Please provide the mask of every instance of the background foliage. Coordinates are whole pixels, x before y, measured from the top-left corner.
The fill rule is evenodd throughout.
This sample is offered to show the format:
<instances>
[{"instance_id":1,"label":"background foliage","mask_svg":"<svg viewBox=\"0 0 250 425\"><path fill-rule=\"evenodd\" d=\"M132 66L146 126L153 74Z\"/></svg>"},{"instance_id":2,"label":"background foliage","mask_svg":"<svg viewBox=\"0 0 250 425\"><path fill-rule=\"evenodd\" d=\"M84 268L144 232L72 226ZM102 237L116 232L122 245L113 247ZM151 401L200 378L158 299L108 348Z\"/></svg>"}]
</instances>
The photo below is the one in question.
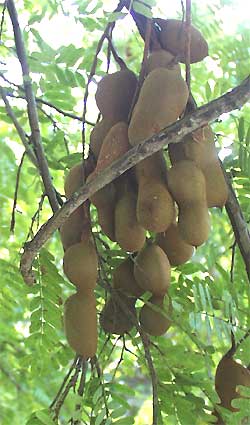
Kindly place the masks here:
<instances>
[{"instance_id":1,"label":"background foliage","mask_svg":"<svg viewBox=\"0 0 250 425\"><path fill-rule=\"evenodd\" d=\"M60 385L74 355L66 343L62 327L62 303L74 288L62 274L62 249L59 237L56 233L37 258L35 266L38 282L32 289L25 286L19 273L20 253L28 235L32 236L51 214L47 199L42 197L42 184L36 169L26 156L21 169L14 232L9 232L17 174L24 149L1 101L0 106L0 277L1 281L0 300L0 421L3 425L16 424L50 424L48 408ZM159 381L160 410L163 424L207 424L214 404L218 401L214 388L214 374L217 363L230 346L230 333L232 329L237 340L250 328L249 306L250 288L240 254L236 247L233 268L232 257L234 237L226 212L214 208L211 212L212 229L208 242L198 249L191 262L173 271L170 291L173 301L174 324L164 337L152 338L151 352ZM56 109L82 117L84 91L98 41L107 23L115 18L111 11L117 6L115 1L65 1L55 0L34 2L26 0L16 2L24 34L35 95L53 106L38 102L42 138L54 184L62 196L64 178L69 168L81 158L81 120L68 117ZM98 357L103 372L100 378L95 371L88 368L83 403L82 422L88 424L146 425L151 422L151 386L141 340L135 330L125 338L108 337L100 330ZM245 9L240 14L238 2L215 0L210 3L194 1L192 5L192 21L202 32L209 43L210 57L200 63L192 65L192 92L199 105L208 102L242 81L249 73L249 57L250 35ZM246 220L250 221L250 124L249 103L241 111L223 115L212 127L217 135L217 146L224 164L231 177ZM29 132L26 107L22 91L17 85L21 85L21 70L15 54L15 48L10 20L6 12L2 35L0 73L1 86L6 87L10 102L15 114L25 131ZM143 43L132 21L124 12L118 16L114 33L115 46L130 68L138 74L143 50ZM101 278L109 280L113 268L126 254L102 235L97 223L94 229L99 235L98 246L105 263ZM97 117L94 96L97 81L105 74L107 65L107 44L98 57L97 72L90 86L87 119L94 124ZM156 2L154 16L170 17L181 16L182 11L180 2ZM77 396L71 392L60 414L60 423L65 425L74 412ZM245 365L249 364L250 338L237 350L237 356ZM240 418L245 416L250 407L242 401L241 413L229 416L227 424L239 424ZM99 313L107 296L98 284L96 292ZM240 17L229 32L227 18L235 9ZM112 59L110 71L115 71L117 66ZM87 140L92 127L87 125ZM92 215L95 224L96 214L93 208ZM230 314L233 319L233 329L229 320Z\"/></svg>"}]
</instances>

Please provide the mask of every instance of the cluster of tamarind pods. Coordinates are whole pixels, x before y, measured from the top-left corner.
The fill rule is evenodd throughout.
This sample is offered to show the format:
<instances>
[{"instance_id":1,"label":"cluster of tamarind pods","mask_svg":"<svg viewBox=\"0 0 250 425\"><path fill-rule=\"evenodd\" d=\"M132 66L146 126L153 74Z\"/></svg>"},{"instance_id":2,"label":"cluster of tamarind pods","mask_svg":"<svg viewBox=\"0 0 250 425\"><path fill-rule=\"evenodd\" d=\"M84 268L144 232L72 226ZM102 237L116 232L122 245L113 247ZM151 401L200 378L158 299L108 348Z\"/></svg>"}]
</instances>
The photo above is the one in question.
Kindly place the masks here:
<instances>
[{"instance_id":1,"label":"cluster of tamarind pods","mask_svg":"<svg viewBox=\"0 0 250 425\"><path fill-rule=\"evenodd\" d=\"M112 241L116 242L128 255L113 272L112 287L118 291L129 311L136 317L135 301L148 291L152 296L139 311L139 321L142 327L149 335L158 336L164 334L171 325L171 302L168 293L171 277L171 267L181 265L191 258L195 249L206 241L209 234L210 224L208 208L223 207L227 199L227 187L217 154L212 130L208 125L186 136L181 143L169 145L168 150L171 168L167 169L165 156L162 150L149 157L93 195L90 200L97 210L99 224L104 234ZM189 95L188 87L181 74L180 62L185 63L185 35L183 31L183 21L156 19L160 32L161 49L152 51L145 62L145 73L138 97L133 105L138 82L136 75L127 68L106 76L99 82L96 93L96 102L102 117L90 134L90 150L96 161L95 170L87 177L87 183L132 147L149 138L177 120L184 113ZM61 237L65 252L63 262L64 271L67 277L76 287L76 293L70 296L65 303L64 323L66 336L69 344L76 353L86 359L95 356L98 338L96 305L94 290L98 276L98 259L87 209L84 203L72 213L60 229ZM105 332L121 335L132 330L133 322L120 307L111 294L100 315L100 325ZM225 389L225 367L222 359L216 372L216 387L222 406L231 409L231 401L236 395L236 385L250 383L247 369L232 360L230 367L237 378L232 378L229 393ZM190 63L198 62L208 55L208 46L200 32L191 25ZM78 164L70 170L65 182L65 194L68 199L84 182L82 164ZM245 379L238 378L243 367Z\"/></svg>"}]
</instances>

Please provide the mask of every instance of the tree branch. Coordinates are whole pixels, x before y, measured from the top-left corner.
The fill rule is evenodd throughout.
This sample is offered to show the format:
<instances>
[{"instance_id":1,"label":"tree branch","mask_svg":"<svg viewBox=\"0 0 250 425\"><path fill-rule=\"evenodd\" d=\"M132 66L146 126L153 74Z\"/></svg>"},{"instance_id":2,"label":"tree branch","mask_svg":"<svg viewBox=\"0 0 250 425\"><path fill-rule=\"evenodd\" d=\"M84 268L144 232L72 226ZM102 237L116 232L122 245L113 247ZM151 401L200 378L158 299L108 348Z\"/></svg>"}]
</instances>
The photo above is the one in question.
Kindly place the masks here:
<instances>
[{"instance_id":1,"label":"tree branch","mask_svg":"<svg viewBox=\"0 0 250 425\"><path fill-rule=\"evenodd\" d=\"M226 178L229 190L228 198L226 204L226 210L230 220L232 226L236 241L239 247L245 266L249 282L250 282L250 233L247 224L245 220L240 206L236 196L233 189L231 182L227 175L224 173Z\"/></svg>"},{"instance_id":2,"label":"tree branch","mask_svg":"<svg viewBox=\"0 0 250 425\"><path fill-rule=\"evenodd\" d=\"M191 76L190 69L190 56L191 36L191 0L186 0L186 8L185 29L185 65L186 81L189 91L190 91Z\"/></svg>"},{"instance_id":3,"label":"tree branch","mask_svg":"<svg viewBox=\"0 0 250 425\"><path fill-rule=\"evenodd\" d=\"M43 104L55 110L62 115L73 119L82 122L82 117L76 115L69 112L64 111L60 108L49 102L41 98L35 97L36 102L42 104ZM85 123L91 126L93 126L96 124L85 119ZM12 97L19 98L26 98L23 96L14 96Z\"/></svg>"},{"instance_id":4,"label":"tree branch","mask_svg":"<svg viewBox=\"0 0 250 425\"><path fill-rule=\"evenodd\" d=\"M20 163L18 167L16 179L15 189L14 196L12 211L10 227L10 232L13 233L14 233L15 225L15 215L17 202L18 192L19 185L21 172L25 157L26 152L24 150Z\"/></svg>"},{"instance_id":5,"label":"tree branch","mask_svg":"<svg viewBox=\"0 0 250 425\"><path fill-rule=\"evenodd\" d=\"M56 110L59 113L65 116L73 119L82 122L82 117L81 117L69 112L67 112L56 106L50 102L43 99L39 97L35 97L36 102L39 103L43 104L51 108ZM6 78L4 74L0 71L0 77L6 82L10 85L14 86L17 90L24 91L24 89L22 86L12 82ZM26 99L26 97L21 95L15 95L12 93L10 93L9 92L5 95L13 98L22 99ZM91 122L87 120L86 119L86 124L93 126L96 124Z\"/></svg>"},{"instance_id":6,"label":"tree branch","mask_svg":"<svg viewBox=\"0 0 250 425\"><path fill-rule=\"evenodd\" d=\"M34 146L35 151L45 189L53 212L55 212L60 208L57 200L55 191L53 187L48 165L45 155L41 140L41 136L39 127L38 116L35 99L32 88L32 85L29 73L29 68L22 33L19 24L17 12L15 6L14 0L8 0L7 6L13 28L17 55L22 69L23 79L23 83L27 104L28 117L31 130L31 140Z\"/></svg>"},{"instance_id":7,"label":"tree branch","mask_svg":"<svg viewBox=\"0 0 250 425\"><path fill-rule=\"evenodd\" d=\"M5 105L6 111L8 116L9 116L13 123L22 142L25 148L27 155L33 164L38 168L38 165L36 157L33 150L30 145L28 137L19 123L15 115L7 98L4 88L0 87L0 93Z\"/></svg>"},{"instance_id":8,"label":"tree branch","mask_svg":"<svg viewBox=\"0 0 250 425\"><path fill-rule=\"evenodd\" d=\"M80 188L63 206L59 211L50 218L46 224L42 226L31 242L26 243L24 249L20 264L21 272L26 283L31 286L34 282L34 277L31 271L32 263L35 257L41 248L51 236L56 229L61 226L68 216L78 207L92 195L96 192L144 159L171 143L178 143L182 141L183 137L197 129L216 119L223 113L229 112L242 106L250 98L250 75L238 86L229 92L205 105L171 125L149 139L143 142L131 149L122 157L116 161L103 171L94 179Z\"/></svg>"}]
</instances>

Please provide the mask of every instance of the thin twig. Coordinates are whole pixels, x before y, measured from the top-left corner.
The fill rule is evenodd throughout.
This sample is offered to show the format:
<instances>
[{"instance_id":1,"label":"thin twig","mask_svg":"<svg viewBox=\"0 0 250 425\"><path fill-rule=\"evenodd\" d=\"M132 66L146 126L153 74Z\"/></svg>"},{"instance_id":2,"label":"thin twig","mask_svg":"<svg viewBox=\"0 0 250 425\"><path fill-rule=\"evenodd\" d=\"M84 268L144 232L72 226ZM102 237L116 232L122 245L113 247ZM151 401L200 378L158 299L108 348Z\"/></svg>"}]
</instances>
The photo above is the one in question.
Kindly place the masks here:
<instances>
[{"instance_id":1,"label":"thin twig","mask_svg":"<svg viewBox=\"0 0 250 425\"><path fill-rule=\"evenodd\" d=\"M22 388L11 373L1 365L0 366L0 371L8 378L9 382L10 382L15 386L17 391L22 391L23 393L24 389L25 388Z\"/></svg>"},{"instance_id":2,"label":"thin twig","mask_svg":"<svg viewBox=\"0 0 250 425\"><path fill-rule=\"evenodd\" d=\"M153 402L153 425L157 425L158 423L159 410L158 397L158 381L156 373L150 351L150 343L149 339L147 335L143 330L136 317L131 311L127 305L122 298L118 291L111 287L111 286L105 279L101 281L101 285L106 291L110 293L113 298L115 302L117 302L119 306L129 320L133 323L140 335L144 350L146 362L147 363L151 379L152 386Z\"/></svg>"},{"instance_id":3,"label":"thin twig","mask_svg":"<svg viewBox=\"0 0 250 425\"><path fill-rule=\"evenodd\" d=\"M235 353L236 351L240 346L250 335L250 329L248 329L248 330L240 340L236 343L235 348Z\"/></svg>"},{"instance_id":4,"label":"thin twig","mask_svg":"<svg viewBox=\"0 0 250 425\"><path fill-rule=\"evenodd\" d=\"M20 178L21 171L25 156L26 152L25 150L22 156L20 163L18 167L16 181L14 197L12 211L10 227L10 232L12 233L14 232L15 224L15 215L17 200L18 190Z\"/></svg>"},{"instance_id":5,"label":"thin twig","mask_svg":"<svg viewBox=\"0 0 250 425\"><path fill-rule=\"evenodd\" d=\"M31 237L34 235L33 228L35 222L37 219L37 230L39 227L39 220L40 212L42 211L44 200L46 195L43 193L41 196L38 206L37 210L36 211L33 216L32 215L30 227L26 238L26 241Z\"/></svg>"},{"instance_id":6,"label":"thin twig","mask_svg":"<svg viewBox=\"0 0 250 425\"><path fill-rule=\"evenodd\" d=\"M49 408L52 409L53 407L57 402L70 376L72 372L75 367L78 360L79 356L76 355L72 364L70 367L68 372L64 378L64 379L54 399L50 405Z\"/></svg>"},{"instance_id":7,"label":"thin twig","mask_svg":"<svg viewBox=\"0 0 250 425\"><path fill-rule=\"evenodd\" d=\"M43 104L55 110L62 115L66 117L68 117L78 121L82 122L82 117L78 116L74 114L63 110L52 103L41 98L37 97L35 97L36 102L39 103ZM14 83L10 81L5 77L3 73L0 72L0 76L3 80L9 84L14 86L18 89L24 91L23 87ZM8 92L7 94L6 92L6 96L18 99L22 99L26 100L26 97L21 95L16 95L12 93ZM86 119L86 124L93 126L96 124L87 120Z\"/></svg>"},{"instance_id":8,"label":"thin twig","mask_svg":"<svg viewBox=\"0 0 250 425\"><path fill-rule=\"evenodd\" d=\"M241 253L245 266L249 282L250 282L250 233L246 221L244 217L240 206L234 191L230 179L224 171L225 178L226 178L229 191L228 198L226 204L226 210L231 223L236 241Z\"/></svg>"},{"instance_id":9,"label":"thin twig","mask_svg":"<svg viewBox=\"0 0 250 425\"><path fill-rule=\"evenodd\" d=\"M127 65L126 64L123 60L118 54L115 48L112 40L110 36L108 34L106 37L108 41L110 50L111 51L114 58L117 63L121 69L127 69Z\"/></svg>"},{"instance_id":10,"label":"thin twig","mask_svg":"<svg viewBox=\"0 0 250 425\"><path fill-rule=\"evenodd\" d=\"M171 143L180 143L186 135L216 119L223 113L229 112L242 106L250 98L250 77L247 77L240 85L224 95L199 108L191 114L188 114L180 120L169 126L150 138L131 149L127 153L104 170L94 179L80 188L62 207L59 211L50 218L37 233L33 240L25 245L23 254L21 260L20 269L25 282L29 285L34 284L34 277L31 269L33 260L41 248L57 228L61 226L68 216L78 207L92 195L96 192L144 159ZM248 255L250 255L250 244L247 248ZM250 260L249 262L249 271L250 273ZM244 231L246 232L244 222Z\"/></svg>"},{"instance_id":11,"label":"thin twig","mask_svg":"<svg viewBox=\"0 0 250 425\"><path fill-rule=\"evenodd\" d=\"M65 388L63 392L62 392L55 405L54 404L53 412L54 414L53 419L54 421L57 420L61 409L68 394L71 388L74 387L74 386L78 379L80 371L81 371L81 360L78 356L78 359L75 365L75 371Z\"/></svg>"},{"instance_id":12,"label":"thin twig","mask_svg":"<svg viewBox=\"0 0 250 425\"><path fill-rule=\"evenodd\" d=\"M148 56L150 48L150 43L152 28L152 20L147 18L146 23L146 30L144 47L143 56L141 64L140 72L137 85L134 96L132 102L128 117L128 122L130 122L132 115L133 110L138 98L141 87L142 86L145 74L145 68L146 60Z\"/></svg>"},{"instance_id":13,"label":"thin twig","mask_svg":"<svg viewBox=\"0 0 250 425\"><path fill-rule=\"evenodd\" d=\"M21 126L18 121L15 115L7 98L4 88L0 87L0 93L5 105L6 111L8 115L11 119L23 144L25 148L27 155L36 168L38 168L38 165L36 157L32 148L31 149L29 138L27 134L26 134Z\"/></svg>"},{"instance_id":14,"label":"thin twig","mask_svg":"<svg viewBox=\"0 0 250 425\"><path fill-rule=\"evenodd\" d=\"M47 161L42 144L35 98L33 92L31 80L29 73L29 67L24 43L22 34L19 23L17 11L15 5L14 0L8 0L7 7L12 24L13 27L15 43L17 55L22 69L23 79L23 83L27 104L28 115L31 132L31 140L34 146L35 152L41 175L48 198L53 212L56 212L59 208L59 206L54 188L52 182Z\"/></svg>"},{"instance_id":15,"label":"thin twig","mask_svg":"<svg viewBox=\"0 0 250 425\"><path fill-rule=\"evenodd\" d=\"M78 393L79 397L83 398L85 384L87 368L88 364L86 361L82 360L81 369L81 374L80 381L77 393ZM75 407L75 412L79 411L81 408L81 403L77 403ZM81 420L76 419L76 420L72 422L73 425L77 425L81 423Z\"/></svg>"},{"instance_id":16,"label":"thin twig","mask_svg":"<svg viewBox=\"0 0 250 425\"><path fill-rule=\"evenodd\" d=\"M36 97L35 99L37 103L41 103L51 108L56 110L60 114L78 121L82 122L82 117L76 115L69 112L64 111L60 108L56 106L50 102L46 101L43 99ZM93 126L96 124L85 119L85 123L91 126ZM22 97L20 96L14 96L17 97Z\"/></svg>"},{"instance_id":17,"label":"thin twig","mask_svg":"<svg viewBox=\"0 0 250 425\"><path fill-rule=\"evenodd\" d=\"M152 387L153 401L153 421L152 425L157 425L158 423L159 411L158 390L158 380L151 355L149 347L150 346L150 342L148 337L144 332L140 331L140 336L142 340L143 345L146 359L148 366L151 378Z\"/></svg>"},{"instance_id":18,"label":"thin twig","mask_svg":"<svg viewBox=\"0 0 250 425\"><path fill-rule=\"evenodd\" d=\"M112 382L114 381L116 374L123 360L123 357L125 349L125 338L123 334L123 344L121 352L120 357L114 370L111 381Z\"/></svg>"},{"instance_id":19,"label":"thin twig","mask_svg":"<svg viewBox=\"0 0 250 425\"><path fill-rule=\"evenodd\" d=\"M135 10L131 7L133 2L130 0L124 0L123 4L125 6L132 17L142 38L145 39L145 34L146 22L147 18L143 15L139 13L135 12ZM150 49L152 50L161 48L161 45L159 39L158 28L156 24L154 18L153 20L153 27L151 32L150 45Z\"/></svg>"},{"instance_id":20,"label":"thin twig","mask_svg":"<svg viewBox=\"0 0 250 425\"><path fill-rule=\"evenodd\" d=\"M5 0L3 7L2 13L1 16L0 31L0 42L2 41L3 25L4 25L5 13L7 5L8 0Z\"/></svg>"},{"instance_id":21,"label":"thin twig","mask_svg":"<svg viewBox=\"0 0 250 425\"><path fill-rule=\"evenodd\" d=\"M191 36L191 0L186 0L186 10L185 29L185 61L186 77L186 81L189 91L190 91L191 74L190 73L190 56Z\"/></svg>"},{"instance_id":22,"label":"thin twig","mask_svg":"<svg viewBox=\"0 0 250 425\"><path fill-rule=\"evenodd\" d=\"M150 342L147 335L143 330L136 317L131 311L120 295L119 291L117 291L111 286L106 278L101 281L101 285L106 291L110 293L113 298L115 302L117 302L119 306L129 320L133 323L140 335L143 347L146 360L151 378L153 399L153 425L157 425L158 421L159 412L158 395L158 380L149 348ZM119 361L118 366L122 360L123 354L123 350L122 352L120 362ZM125 349L125 340L123 336L124 347ZM115 341L117 342L119 338Z\"/></svg>"},{"instance_id":23,"label":"thin twig","mask_svg":"<svg viewBox=\"0 0 250 425\"><path fill-rule=\"evenodd\" d=\"M97 375L101 385L102 391L102 395L105 407L106 415L107 419L109 416L109 410L107 402L107 400L104 383L102 377L102 371L98 361L97 356L95 356L91 359L91 363L92 367L96 369Z\"/></svg>"},{"instance_id":24,"label":"thin twig","mask_svg":"<svg viewBox=\"0 0 250 425\"><path fill-rule=\"evenodd\" d=\"M231 263L230 274L230 281L233 288L234 278L234 273L235 257L236 245L236 241L235 241L232 247ZM231 332L230 330L231 338L231 350L234 351L236 346L235 335L234 336L233 325L233 320L232 311L230 311L229 321L231 326ZM232 308L231 305L230 308Z\"/></svg>"}]
</instances>

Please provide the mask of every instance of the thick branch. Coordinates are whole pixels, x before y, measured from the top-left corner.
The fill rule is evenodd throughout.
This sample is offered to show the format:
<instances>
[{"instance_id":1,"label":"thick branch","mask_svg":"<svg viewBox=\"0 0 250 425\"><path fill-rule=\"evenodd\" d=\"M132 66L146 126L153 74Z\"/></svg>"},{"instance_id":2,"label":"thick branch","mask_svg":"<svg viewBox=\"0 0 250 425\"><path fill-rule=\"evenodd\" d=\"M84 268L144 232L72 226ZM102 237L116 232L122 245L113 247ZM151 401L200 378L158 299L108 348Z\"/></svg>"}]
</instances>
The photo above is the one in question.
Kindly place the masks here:
<instances>
[{"instance_id":1,"label":"thick branch","mask_svg":"<svg viewBox=\"0 0 250 425\"><path fill-rule=\"evenodd\" d=\"M15 7L14 0L8 0L7 6L13 28L16 48L18 58L21 65L23 77L23 84L26 97L28 114L29 122L31 130L31 139L34 146L36 155L45 189L53 212L57 211L59 207L57 200L55 191L53 187L48 165L42 145L35 99L32 88L32 85L29 73L29 69L26 52L21 30L19 24L17 12Z\"/></svg>"},{"instance_id":2,"label":"thick branch","mask_svg":"<svg viewBox=\"0 0 250 425\"><path fill-rule=\"evenodd\" d=\"M250 98L250 77L248 77L238 86L229 92L217 99L199 108L194 112L186 116L172 125L164 129L156 135L129 150L124 156L115 162L101 173L92 181L86 184L67 201L60 210L52 217L48 221L38 232L35 236L33 240L25 245L24 252L21 259L21 272L26 283L30 285L34 283L34 278L31 272L32 263L35 257L41 248L48 240L56 229L59 228L70 214L93 194L145 158L151 155L171 143L179 143L186 135L211 121L215 120L223 113L229 112L242 106Z\"/></svg>"}]
</instances>

